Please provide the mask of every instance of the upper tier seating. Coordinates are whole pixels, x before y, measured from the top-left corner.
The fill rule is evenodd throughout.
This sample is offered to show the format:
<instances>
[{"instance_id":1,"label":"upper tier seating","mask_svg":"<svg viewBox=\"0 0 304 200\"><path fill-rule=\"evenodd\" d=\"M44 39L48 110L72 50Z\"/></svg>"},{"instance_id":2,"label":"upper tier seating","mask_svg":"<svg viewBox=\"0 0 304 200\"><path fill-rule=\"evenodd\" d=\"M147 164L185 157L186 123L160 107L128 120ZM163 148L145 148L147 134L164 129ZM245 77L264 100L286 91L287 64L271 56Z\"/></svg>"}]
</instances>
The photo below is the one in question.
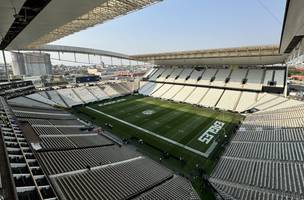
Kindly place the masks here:
<instances>
[{"instance_id":1,"label":"upper tier seating","mask_svg":"<svg viewBox=\"0 0 304 200\"><path fill-rule=\"evenodd\" d=\"M165 70L165 68L157 68L157 72L156 70L153 74L152 73L149 79L151 81L155 81Z\"/></svg>"},{"instance_id":2,"label":"upper tier seating","mask_svg":"<svg viewBox=\"0 0 304 200\"><path fill-rule=\"evenodd\" d=\"M248 90L261 91L263 86L284 87L285 79L285 70L281 69L276 70L272 69L246 68L234 68L232 69L214 68L157 68L156 72L150 77L150 81L162 82L182 84L188 84L206 86L218 87L223 88L244 89Z\"/></svg>"},{"instance_id":3,"label":"upper tier seating","mask_svg":"<svg viewBox=\"0 0 304 200\"><path fill-rule=\"evenodd\" d=\"M166 82L170 83L175 82L176 79L180 74L183 70L182 68L175 68L171 74L170 75L165 81Z\"/></svg>"},{"instance_id":4,"label":"upper tier seating","mask_svg":"<svg viewBox=\"0 0 304 200\"><path fill-rule=\"evenodd\" d=\"M233 88L242 88L243 79L245 78L247 73L248 69L234 69L231 74L230 77L229 81L226 85L226 87Z\"/></svg>"},{"instance_id":5,"label":"upper tier seating","mask_svg":"<svg viewBox=\"0 0 304 200\"><path fill-rule=\"evenodd\" d=\"M190 77L187 77L185 83L186 84L196 84L198 80L198 78L202 76L202 73L205 71L202 69L200 70L194 69L191 74Z\"/></svg>"},{"instance_id":6,"label":"upper tier seating","mask_svg":"<svg viewBox=\"0 0 304 200\"><path fill-rule=\"evenodd\" d=\"M262 88L262 84L263 74L265 73L264 70L258 69L249 69L248 73L246 78L247 80L246 84L244 84L243 88L246 89L261 90Z\"/></svg>"},{"instance_id":7,"label":"upper tier seating","mask_svg":"<svg viewBox=\"0 0 304 200\"><path fill-rule=\"evenodd\" d=\"M144 78L148 78L155 73L158 69L156 68L152 68L142 77Z\"/></svg>"},{"instance_id":8,"label":"upper tier seating","mask_svg":"<svg viewBox=\"0 0 304 200\"><path fill-rule=\"evenodd\" d=\"M264 85L271 86L280 87L284 87L285 74L285 70L266 70L264 82Z\"/></svg>"},{"instance_id":9,"label":"upper tier seating","mask_svg":"<svg viewBox=\"0 0 304 200\"><path fill-rule=\"evenodd\" d=\"M161 75L160 77L155 80L161 82L167 81L165 80L170 76L174 69L172 68L167 68Z\"/></svg>"},{"instance_id":10,"label":"upper tier seating","mask_svg":"<svg viewBox=\"0 0 304 200\"><path fill-rule=\"evenodd\" d=\"M275 73L274 76L274 81L276 82L276 86L279 87L284 87L285 74L285 70L277 70L273 73Z\"/></svg>"},{"instance_id":11,"label":"upper tier seating","mask_svg":"<svg viewBox=\"0 0 304 200\"><path fill-rule=\"evenodd\" d=\"M273 81L273 78L274 70L266 70L265 72L264 83L263 84L267 86L267 85L271 85L269 83Z\"/></svg>"},{"instance_id":12,"label":"upper tier seating","mask_svg":"<svg viewBox=\"0 0 304 200\"><path fill-rule=\"evenodd\" d=\"M202 85L206 86L210 85L211 81L212 78L216 76L215 75L217 71L217 69L206 69L202 75L200 80L197 83L198 85Z\"/></svg>"},{"instance_id":13,"label":"upper tier seating","mask_svg":"<svg viewBox=\"0 0 304 200\"><path fill-rule=\"evenodd\" d=\"M187 68L183 69L183 70L179 76L175 81L175 83L184 83L186 81L187 77L189 77L193 70L194 69L188 68Z\"/></svg>"},{"instance_id":14,"label":"upper tier seating","mask_svg":"<svg viewBox=\"0 0 304 200\"><path fill-rule=\"evenodd\" d=\"M217 73L216 73L214 81L210 84L213 86L215 86L224 87L226 83L225 84L226 78L228 78L231 72L231 70L229 69L218 69Z\"/></svg>"}]
</instances>

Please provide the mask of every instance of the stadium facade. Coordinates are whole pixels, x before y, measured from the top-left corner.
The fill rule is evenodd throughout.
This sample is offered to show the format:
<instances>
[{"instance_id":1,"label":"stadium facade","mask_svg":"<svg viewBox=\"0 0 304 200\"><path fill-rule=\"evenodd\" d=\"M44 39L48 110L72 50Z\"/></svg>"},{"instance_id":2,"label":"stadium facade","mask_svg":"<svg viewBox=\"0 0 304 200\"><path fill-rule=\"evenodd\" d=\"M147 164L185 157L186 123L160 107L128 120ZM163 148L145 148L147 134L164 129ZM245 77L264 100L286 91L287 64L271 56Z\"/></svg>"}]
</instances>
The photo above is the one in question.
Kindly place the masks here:
<instances>
[{"instance_id":1,"label":"stadium facade","mask_svg":"<svg viewBox=\"0 0 304 200\"><path fill-rule=\"evenodd\" d=\"M13 75L18 76L36 76L51 75L52 73L52 66L50 56L50 54L40 53L25 53L11 52L12 62L12 67Z\"/></svg>"}]
</instances>

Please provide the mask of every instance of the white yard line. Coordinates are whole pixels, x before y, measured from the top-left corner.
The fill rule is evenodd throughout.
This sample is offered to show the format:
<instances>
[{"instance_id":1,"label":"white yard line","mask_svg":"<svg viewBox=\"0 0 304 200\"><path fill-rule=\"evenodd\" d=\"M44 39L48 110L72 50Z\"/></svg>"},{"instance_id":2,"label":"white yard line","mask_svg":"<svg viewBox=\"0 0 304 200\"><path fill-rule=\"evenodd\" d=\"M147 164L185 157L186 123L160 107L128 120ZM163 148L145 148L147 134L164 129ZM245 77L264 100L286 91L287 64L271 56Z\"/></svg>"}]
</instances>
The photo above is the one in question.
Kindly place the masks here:
<instances>
[{"instance_id":1,"label":"white yard line","mask_svg":"<svg viewBox=\"0 0 304 200\"><path fill-rule=\"evenodd\" d=\"M87 106L85 107L93 111L103 115L120 122L134 128L144 132L153 136L161 139L165 141L170 143L188 150L203 157L208 158L210 154L213 151L208 151L209 149L206 151L209 153L204 153L190 147L182 144L175 141L162 136L157 134L153 132L140 127L125 121L110 115L95 109ZM213 149L215 148L213 147L212 147Z\"/></svg>"}]
</instances>

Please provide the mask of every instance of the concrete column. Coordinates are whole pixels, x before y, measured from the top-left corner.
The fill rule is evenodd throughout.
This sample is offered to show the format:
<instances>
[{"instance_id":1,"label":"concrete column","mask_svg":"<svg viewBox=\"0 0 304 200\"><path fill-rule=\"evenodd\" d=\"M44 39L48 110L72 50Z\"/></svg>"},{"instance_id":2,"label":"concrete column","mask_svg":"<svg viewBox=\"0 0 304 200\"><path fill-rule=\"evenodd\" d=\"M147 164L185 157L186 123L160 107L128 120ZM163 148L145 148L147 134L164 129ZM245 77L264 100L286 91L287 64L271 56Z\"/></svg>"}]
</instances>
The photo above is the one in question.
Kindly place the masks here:
<instances>
[{"instance_id":1,"label":"concrete column","mask_svg":"<svg viewBox=\"0 0 304 200\"><path fill-rule=\"evenodd\" d=\"M6 76L9 83L10 81L9 73L7 67L6 58L4 50L2 50L2 52L4 63L6 75Z\"/></svg>"},{"instance_id":2,"label":"concrete column","mask_svg":"<svg viewBox=\"0 0 304 200\"><path fill-rule=\"evenodd\" d=\"M284 97L287 97L288 89L288 83L287 85L288 77L288 71L289 69L288 64L286 68L285 80L284 95Z\"/></svg>"}]
</instances>

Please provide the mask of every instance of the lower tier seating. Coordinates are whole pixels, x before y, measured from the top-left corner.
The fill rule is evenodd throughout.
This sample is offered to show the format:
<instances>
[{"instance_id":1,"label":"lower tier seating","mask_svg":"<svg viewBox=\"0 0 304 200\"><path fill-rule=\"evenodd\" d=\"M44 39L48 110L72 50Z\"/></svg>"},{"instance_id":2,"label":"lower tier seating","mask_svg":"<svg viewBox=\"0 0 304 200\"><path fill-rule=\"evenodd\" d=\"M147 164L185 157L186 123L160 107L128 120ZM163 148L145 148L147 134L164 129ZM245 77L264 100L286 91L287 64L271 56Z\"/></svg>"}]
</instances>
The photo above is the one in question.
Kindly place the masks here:
<instances>
[{"instance_id":1,"label":"lower tier seating","mask_svg":"<svg viewBox=\"0 0 304 200\"><path fill-rule=\"evenodd\" d=\"M70 107L77 105L79 105L83 104L83 102L75 92L73 89L68 88L66 89L57 90L57 91L61 98L65 103L67 105Z\"/></svg>"},{"instance_id":2,"label":"lower tier seating","mask_svg":"<svg viewBox=\"0 0 304 200\"><path fill-rule=\"evenodd\" d=\"M34 107L38 107L49 108L54 105L55 105L55 103L43 97L39 96L33 96L33 94L31 94L31 97L22 97L22 96L7 100L11 104L25 105ZM40 99L44 98L45 100L45 101ZM45 104L46 103L48 104Z\"/></svg>"},{"instance_id":3,"label":"lower tier seating","mask_svg":"<svg viewBox=\"0 0 304 200\"><path fill-rule=\"evenodd\" d=\"M101 89L97 86L93 86L91 87L87 87L88 90L100 101L102 100L107 99L109 98L107 94Z\"/></svg>"},{"instance_id":4,"label":"lower tier seating","mask_svg":"<svg viewBox=\"0 0 304 200\"><path fill-rule=\"evenodd\" d=\"M222 196L231 199L303 199L304 191L304 170L303 166L304 160L304 155L303 151L304 147L303 124L304 112L304 105L289 108L279 109L272 111L259 112L248 116L247 117L229 145L211 175L210 182Z\"/></svg>"},{"instance_id":5,"label":"lower tier seating","mask_svg":"<svg viewBox=\"0 0 304 200\"><path fill-rule=\"evenodd\" d=\"M25 190L33 192L39 189L45 199L87 199L91 200L104 199L155 199L154 197L161 199L191 199L198 200L199 198L191 184L186 178L173 174L173 172L157 163L145 157L140 153L129 147L123 144L117 139L100 129L92 129L86 123L76 119L73 115L57 108L47 107L27 107L22 104L18 104L14 102L12 109L4 108L12 112L10 116L12 128L5 128L7 123L1 123L6 142L9 146L9 151L11 154L16 149L20 152L24 152L21 162L16 163L12 157L20 157L14 152L9 159L13 161L13 177L16 182L16 187L19 199L33 199L33 196L29 196L23 192ZM34 175L15 170L16 166L24 169L27 165ZM26 140L21 130L15 125L20 123L24 125ZM22 184L23 180L31 180L29 176L33 176L33 181L29 183L26 181ZM3 99L0 98L0 109L3 116L3 108L1 108ZM50 191L54 187L56 194ZM50 180L53 184L48 184L46 181ZM37 182L37 189L33 183ZM17 137L12 138L15 132ZM24 159L28 159L27 163Z\"/></svg>"},{"instance_id":6,"label":"lower tier seating","mask_svg":"<svg viewBox=\"0 0 304 200\"><path fill-rule=\"evenodd\" d=\"M180 177L175 177L170 180L152 190L145 193L138 197L137 200L146 200L165 199L169 200L184 199L198 200L200 199L198 195L194 192L190 183L184 179Z\"/></svg>"},{"instance_id":7,"label":"lower tier seating","mask_svg":"<svg viewBox=\"0 0 304 200\"><path fill-rule=\"evenodd\" d=\"M220 99L220 100L216 106L217 108L225 110L229 110L233 111L236 110L237 105L239 101L241 93L241 91L231 90L225 90L225 91Z\"/></svg>"},{"instance_id":8,"label":"lower tier seating","mask_svg":"<svg viewBox=\"0 0 304 200\"><path fill-rule=\"evenodd\" d=\"M88 147L101 146L110 145L114 143L101 135L93 134L87 135L89 134L83 134L81 135L66 136L48 137L40 137L41 141L41 145L44 150L55 149L67 149L71 148Z\"/></svg>"},{"instance_id":9,"label":"lower tier seating","mask_svg":"<svg viewBox=\"0 0 304 200\"><path fill-rule=\"evenodd\" d=\"M173 101L180 102L185 102L185 101L188 97L193 91L196 88L192 86L183 86L183 87L172 99Z\"/></svg>"},{"instance_id":10,"label":"lower tier seating","mask_svg":"<svg viewBox=\"0 0 304 200\"><path fill-rule=\"evenodd\" d=\"M173 176L172 172L148 159L141 158L131 162L125 162L118 164L101 167L78 173L69 175L51 178L52 183L62 192L59 193L62 199L72 200L79 199L130 199L143 192L144 191L152 188ZM70 188L78 188L76 193Z\"/></svg>"},{"instance_id":11,"label":"lower tier seating","mask_svg":"<svg viewBox=\"0 0 304 200\"><path fill-rule=\"evenodd\" d=\"M222 95L224 91L223 89L218 89L210 88L206 94L205 95L201 102L198 104L203 106L206 107L214 107L216 106L218 101L220 100Z\"/></svg>"},{"instance_id":12,"label":"lower tier seating","mask_svg":"<svg viewBox=\"0 0 304 200\"><path fill-rule=\"evenodd\" d=\"M73 88L73 90L76 94L84 103L88 103L98 101L98 99L86 88L88 87L80 87L76 88Z\"/></svg>"},{"instance_id":13,"label":"lower tier seating","mask_svg":"<svg viewBox=\"0 0 304 200\"><path fill-rule=\"evenodd\" d=\"M45 166L46 172L48 174L55 174L83 169L85 169L89 166L94 167L120 161L137 157L139 155L135 152L131 151L126 148L115 146L107 146L105 147L98 147L81 149L77 149L61 151L42 152L38 153L38 157L37 158L42 165ZM74 158L67 160L68 157Z\"/></svg>"},{"instance_id":14,"label":"lower tier seating","mask_svg":"<svg viewBox=\"0 0 304 200\"><path fill-rule=\"evenodd\" d=\"M205 95L208 91L209 90L208 88L200 87L192 87L196 89L193 89L192 91L184 101L184 102L192 104L194 104L198 105L201 100Z\"/></svg>"},{"instance_id":15,"label":"lower tier seating","mask_svg":"<svg viewBox=\"0 0 304 200\"><path fill-rule=\"evenodd\" d=\"M33 105L37 104L38 106L40 102L45 106L48 105L54 106L55 105L62 107L66 107L69 108L75 106L89 103L94 102L125 95L130 94L137 88L128 83L112 83L110 84L99 85L91 86L85 86L74 88L69 88L47 91L41 91L37 93L28 95L26 100L31 101ZM15 101L19 103L23 101L24 99L13 98L11 102ZM19 98L24 98L23 96Z\"/></svg>"}]
</instances>

